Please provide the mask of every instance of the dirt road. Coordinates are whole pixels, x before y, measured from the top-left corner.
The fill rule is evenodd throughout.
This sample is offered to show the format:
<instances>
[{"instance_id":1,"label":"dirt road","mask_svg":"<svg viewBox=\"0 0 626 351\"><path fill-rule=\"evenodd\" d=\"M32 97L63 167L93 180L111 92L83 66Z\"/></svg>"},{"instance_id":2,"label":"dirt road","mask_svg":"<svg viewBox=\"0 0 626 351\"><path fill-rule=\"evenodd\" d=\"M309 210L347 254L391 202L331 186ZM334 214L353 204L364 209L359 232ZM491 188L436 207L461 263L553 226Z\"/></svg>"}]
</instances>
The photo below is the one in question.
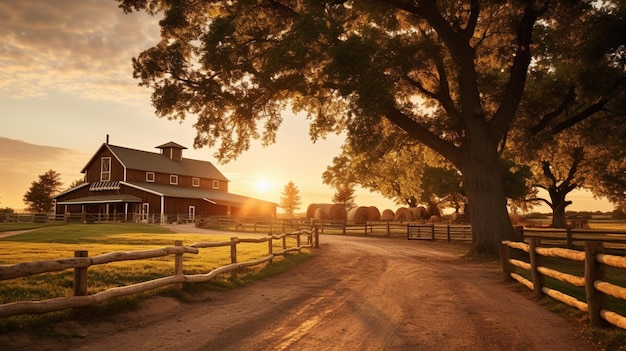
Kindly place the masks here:
<instances>
[{"instance_id":1,"label":"dirt road","mask_svg":"<svg viewBox=\"0 0 626 351\"><path fill-rule=\"evenodd\" d=\"M438 248L446 244L390 239L332 236L321 235L321 248L313 251L313 258L283 274L232 291L203 293L204 302L182 303L171 298L157 297L144 301L139 309L115 315L110 320L86 324L66 322L54 327L54 333L45 336L20 333L0 336L0 350L227 350L316 350L595 350L579 335L575 326L536 304L517 285L503 283L498 264L477 264L440 252Z\"/></svg>"}]
</instances>

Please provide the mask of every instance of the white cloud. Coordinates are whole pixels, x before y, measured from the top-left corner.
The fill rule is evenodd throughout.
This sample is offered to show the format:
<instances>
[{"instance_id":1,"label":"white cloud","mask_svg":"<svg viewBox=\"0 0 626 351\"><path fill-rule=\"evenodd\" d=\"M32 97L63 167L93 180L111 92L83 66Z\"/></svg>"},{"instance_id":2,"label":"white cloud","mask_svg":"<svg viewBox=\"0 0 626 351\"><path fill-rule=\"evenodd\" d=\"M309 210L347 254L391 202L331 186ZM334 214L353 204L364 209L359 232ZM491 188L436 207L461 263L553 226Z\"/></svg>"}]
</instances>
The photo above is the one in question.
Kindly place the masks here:
<instances>
[{"instance_id":1,"label":"white cloud","mask_svg":"<svg viewBox=\"0 0 626 351\"><path fill-rule=\"evenodd\" d=\"M136 87L137 83L132 77L131 58L158 41L158 19L142 13L124 14L113 1L91 0L9 0L0 2L0 60L0 92L15 98L25 98L46 96L48 90L75 94L85 99L106 100L130 103L140 95L144 98L146 92Z\"/></svg>"}]
</instances>

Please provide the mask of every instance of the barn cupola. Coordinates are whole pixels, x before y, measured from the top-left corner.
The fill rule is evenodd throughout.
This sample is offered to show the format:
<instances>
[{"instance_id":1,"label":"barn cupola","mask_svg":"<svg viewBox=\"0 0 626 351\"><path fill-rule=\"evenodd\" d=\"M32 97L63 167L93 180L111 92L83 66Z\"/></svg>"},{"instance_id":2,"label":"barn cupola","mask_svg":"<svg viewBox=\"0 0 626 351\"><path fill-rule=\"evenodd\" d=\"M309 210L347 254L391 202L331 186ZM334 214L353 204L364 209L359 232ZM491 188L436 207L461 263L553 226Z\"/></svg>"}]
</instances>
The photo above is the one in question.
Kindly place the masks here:
<instances>
[{"instance_id":1,"label":"barn cupola","mask_svg":"<svg viewBox=\"0 0 626 351\"><path fill-rule=\"evenodd\" d=\"M172 160L178 161L182 161L183 156L182 155L183 150L187 148L176 143L172 142L168 142L168 143L158 146L155 148L161 149L161 154L168 158Z\"/></svg>"}]
</instances>

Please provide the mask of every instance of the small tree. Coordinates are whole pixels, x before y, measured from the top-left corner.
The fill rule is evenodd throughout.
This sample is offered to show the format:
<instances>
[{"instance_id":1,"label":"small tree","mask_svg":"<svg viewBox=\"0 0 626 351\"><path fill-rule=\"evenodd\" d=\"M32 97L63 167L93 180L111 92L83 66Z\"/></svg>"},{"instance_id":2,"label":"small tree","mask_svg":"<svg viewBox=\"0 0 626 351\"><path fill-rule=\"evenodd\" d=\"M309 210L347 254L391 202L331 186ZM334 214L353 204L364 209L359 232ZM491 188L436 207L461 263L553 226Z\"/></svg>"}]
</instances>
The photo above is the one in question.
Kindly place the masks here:
<instances>
[{"instance_id":1,"label":"small tree","mask_svg":"<svg viewBox=\"0 0 626 351\"><path fill-rule=\"evenodd\" d=\"M23 200L28 206L28 210L31 212L48 212L52 210L53 205L52 196L59 191L60 186L63 184L60 180L60 174L52 170L50 170L39 176L39 181L33 181L29 189L24 196Z\"/></svg>"},{"instance_id":2,"label":"small tree","mask_svg":"<svg viewBox=\"0 0 626 351\"><path fill-rule=\"evenodd\" d=\"M341 204L348 210L356 207L355 200L355 193L354 195L355 190L353 184L337 184L336 187L336 191L332 198L333 203Z\"/></svg>"},{"instance_id":3,"label":"small tree","mask_svg":"<svg viewBox=\"0 0 626 351\"><path fill-rule=\"evenodd\" d=\"M292 181L288 181L290 182L284 187L284 191L282 192L281 197L280 207L284 209L287 215L293 216L294 212L300 208L301 202L301 197L299 194L299 190L297 186Z\"/></svg>"}]
</instances>

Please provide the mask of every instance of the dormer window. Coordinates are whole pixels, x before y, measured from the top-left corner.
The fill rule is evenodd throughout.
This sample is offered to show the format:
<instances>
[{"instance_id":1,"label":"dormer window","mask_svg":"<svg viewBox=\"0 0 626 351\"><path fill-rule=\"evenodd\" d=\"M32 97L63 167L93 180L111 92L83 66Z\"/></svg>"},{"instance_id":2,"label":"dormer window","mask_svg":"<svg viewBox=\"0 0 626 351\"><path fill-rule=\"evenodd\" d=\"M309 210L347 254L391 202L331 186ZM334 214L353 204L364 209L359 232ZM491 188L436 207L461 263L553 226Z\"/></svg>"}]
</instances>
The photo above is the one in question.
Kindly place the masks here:
<instances>
[{"instance_id":1,"label":"dormer window","mask_svg":"<svg viewBox=\"0 0 626 351\"><path fill-rule=\"evenodd\" d=\"M155 173L153 172L146 172L146 182L155 182Z\"/></svg>"},{"instance_id":2,"label":"dormer window","mask_svg":"<svg viewBox=\"0 0 626 351\"><path fill-rule=\"evenodd\" d=\"M107 182L111 180L111 157L102 157L101 160L101 172L100 181L105 182Z\"/></svg>"},{"instance_id":3,"label":"dormer window","mask_svg":"<svg viewBox=\"0 0 626 351\"><path fill-rule=\"evenodd\" d=\"M196 177L193 177L192 180L192 186L195 187L200 187L200 179Z\"/></svg>"},{"instance_id":4,"label":"dormer window","mask_svg":"<svg viewBox=\"0 0 626 351\"><path fill-rule=\"evenodd\" d=\"M220 182L217 180L213 180L212 185L213 189L219 189L220 185Z\"/></svg>"},{"instance_id":5,"label":"dormer window","mask_svg":"<svg viewBox=\"0 0 626 351\"><path fill-rule=\"evenodd\" d=\"M176 175L170 175L170 184L173 185L178 185L178 176Z\"/></svg>"}]
</instances>

